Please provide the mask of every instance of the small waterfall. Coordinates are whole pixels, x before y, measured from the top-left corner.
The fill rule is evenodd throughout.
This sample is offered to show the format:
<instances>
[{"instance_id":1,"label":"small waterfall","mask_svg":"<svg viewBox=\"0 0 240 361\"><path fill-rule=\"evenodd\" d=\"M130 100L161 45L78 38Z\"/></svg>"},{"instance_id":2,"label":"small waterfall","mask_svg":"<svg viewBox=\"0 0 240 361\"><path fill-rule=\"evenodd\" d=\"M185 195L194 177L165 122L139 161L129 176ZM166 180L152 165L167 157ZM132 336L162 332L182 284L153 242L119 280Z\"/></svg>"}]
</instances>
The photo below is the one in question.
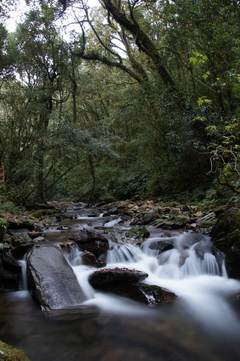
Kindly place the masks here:
<instances>
[{"instance_id":1,"label":"small waterfall","mask_svg":"<svg viewBox=\"0 0 240 361\"><path fill-rule=\"evenodd\" d=\"M141 256L141 250L137 247L133 245L129 244L124 245L120 245L116 243L110 242L110 249L108 252L107 259L107 264L122 263L126 262L129 263L138 261Z\"/></svg>"},{"instance_id":2,"label":"small waterfall","mask_svg":"<svg viewBox=\"0 0 240 361\"><path fill-rule=\"evenodd\" d=\"M21 268L21 279L20 286L21 290L26 290L28 289L27 272L27 266L26 257L24 257L24 259L18 261L18 263Z\"/></svg>"},{"instance_id":3,"label":"small waterfall","mask_svg":"<svg viewBox=\"0 0 240 361\"><path fill-rule=\"evenodd\" d=\"M82 256L83 252L78 248L77 244L73 243L69 244L68 243L66 247L62 247L63 251L65 257L72 267L77 266L82 264Z\"/></svg>"},{"instance_id":4,"label":"small waterfall","mask_svg":"<svg viewBox=\"0 0 240 361\"><path fill-rule=\"evenodd\" d=\"M215 275L222 275L226 276L226 269L224 263L224 257L219 254L212 254L212 243L210 237L205 235L186 232L176 237L162 238L151 238L144 242L142 249L144 253L150 256L157 257L160 266L158 272L159 276L166 277L175 278L200 275L204 274ZM173 249L164 251L164 247L170 246L172 244Z\"/></svg>"},{"instance_id":5,"label":"small waterfall","mask_svg":"<svg viewBox=\"0 0 240 361\"><path fill-rule=\"evenodd\" d=\"M150 285L154 285L168 289L176 294L191 313L193 317L197 318L208 327L214 329L215 325L220 329L226 329L226 319L230 331L237 321L232 310L230 305L226 302L226 297L233 295L240 291L240 282L234 280L228 279L224 261L224 256L213 247L211 240L208 236L191 232L186 232L177 236L171 237L158 237L150 238L144 242L141 246L130 244L120 244L109 240L109 250L107 256L107 263L106 268L111 268L120 267L138 270L148 274L148 277L142 282ZM142 313L143 309L131 304L127 299L122 299L116 295L112 295L97 291L91 286L88 280L90 275L98 269L78 263L73 269L84 292L87 298L84 305L93 305L109 312L132 314L136 311ZM81 258L81 252L75 248L71 257L71 264L74 265L77 259Z\"/></svg>"}]
</instances>

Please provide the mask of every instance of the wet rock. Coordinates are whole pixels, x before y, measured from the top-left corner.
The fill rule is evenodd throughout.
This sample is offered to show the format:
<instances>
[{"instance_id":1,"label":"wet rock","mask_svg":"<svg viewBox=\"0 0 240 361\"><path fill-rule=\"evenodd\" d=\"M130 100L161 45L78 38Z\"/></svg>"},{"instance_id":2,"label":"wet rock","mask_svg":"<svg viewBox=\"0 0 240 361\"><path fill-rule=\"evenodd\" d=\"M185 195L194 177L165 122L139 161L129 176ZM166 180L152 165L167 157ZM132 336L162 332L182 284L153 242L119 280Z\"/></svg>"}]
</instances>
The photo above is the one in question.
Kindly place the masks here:
<instances>
[{"instance_id":1,"label":"wet rock","mask_svg":"<svg viewBox=\"0 0 240 361\"><path fill-rule=\"evenodd\" d=\"M161 239L152 241L151 242L149 245L149 248L153 250L157 250L161 253L172 249L174 248L173 240L171 239Z\"/></svg>"},{"instance_id":2,"label":"wet rock","mask_svg":"<svg viewBox=\"0 0 240 361\"><path fill-rule=\"evenodd\" d=\"M48 208L50 209L45 208L47 209L43 209L35 210L35 211L31 213L32 217L36 218L40 218L40 219L47 216L54 215L55 215L57 211L56 210L55 208Z\"/></svg>"},{"instance_id":3,"label":"wet rock","mask_svg":"<svg viewBox=\"0 0 240 361\"><path fill-rule=\"evenodd\" d=\"M113 269L106 269L99 271L94 272L89 279L90 284L95 288L103 291L116 294L121 296L126 297L138 302L150 305L164 304L168 304L174 302L176 298L176 295L170 291L160 287L151 285L144 284L140 282L147 277L147 274L136 270L132 270L121 268L117 268Z\"/></svg>"},{"instance_id":4,"label":"wet rock","mask_svg":"<svg viewBox=\"0 0 240 361\"><path fill-rule=\"evenodd\" d=\"M35 239L42 236L43 234L43 232L33 231L32 232L28 232L28 235L32 238L30 239Z\"/></svg>"},{"instance_id":5,"label":"wet rock","mask_svg":"<svg viewBox=\"0 0 240 361\"><path fill-rule=\"evenodd\" d=\"M3 253L2 256L2 264L4 268L10 272L17 273L21 271L21 268L15 258L12 254L10 250L8 251Z\"/></svg>"},{"instance_id":6,"label":"wet rock","mask_svg":"<svg viewBox=\"0 0 240 361\"><path fill-rule=\"evenodd\" d=\"M105 217L114 215L118 215L119 213L118 209L117 207L113 207L107 210L102 212L102 216Z\"/></svg>"},{"instance_id":7,"label":"wet rock","mask_svg":"<svg viewBox=\"0 0 240 361\"><path fill-rule=\"evenodd\" d=\"M75 241L78 245L81 250L90 252L94 254L97 258L101 256L102 254L106 254L109 248L109 244L107 239L101 233L97 232L92 229L84 229L77 232L72 233L69 237L69 239Z\"/></svg>"},{"instance_id":8,"label":"wet rock","mask_svg":"<svg viewBox=\"0 0 240 361\"><path fill-rule=\"evenodd\" d=\"M30 217L28 216L23 216L25 215L18 216L14 215L14 216L9 214L9 216L7 216L8 228L16 230L25 229L32 231L35 229L35 225L34 220L30 219Z\"/></svg>"},{"instance_id":9,"label":"wet rock","mask_svg":"<svg viewBox=\"0 0 240 361\"><path fill-rule=\"evenodd\" d=\"M126 238L130 238L135 240L138 241L143 241L150 236L150 232L148 231L146 227L142 226L135 226L127 232L126 233Z\"/></svg>"},{"instance_id":10,"label":"wet rock","mask_svg":"<svg viewBox=\"0 0 240 361\"><path fill-rule=\"evenodd\" d=\"M24 244L13 248L11 251L11 252L15 259L19 259L18 260L23 258L30 250L33 246L33 244Z\"/></svg>"},{"instance_id":11,"label":"wet rock","mask_svg":"<svg viewBox=\"0 0 240 361\"><path fill-rule=\"evenodd\" d=\"M212 253L213 245L211 241L210 242L210 238L206 237L199 241L194 248L195 251L199 258L202 259L204 258L205 253Z\"/></svg>"},{"instance_id":12,"label":"wet rock","mask_svg":"<svg viewBox=\"0 0 240 361\"><path fill-rule=\"evenodd\" d=\"M141 283L132 284L128 283L124 284L120 283L121 284L115 284L110 287L105 287L104 291L128 298L134 301L148 305L158 305L169 304L173 303L176 299L176 295L173 293L163 288L156 286L148 285Z\"/></svg>"},{"instance_id":13,"label":"wet rock","mask_svg":"<svg viewBox=\"0 0 240 361\"><path fill-rule=\"evenodd\" d=\"M9 290L18 290L19 283L20 279L20 272L10 271L5 269L2 263L2 260L0 260L0 289Z\"/></svg>"},{"instance_id":14,"label":"wet rock","mask_svg":"<svg viewBox=\"0 0 240 361\"><path fill-rule=\"evenodd\" d=\"M134 293L131 293L131 298L143 303L151 305L164 304L171 304L176 300L177 296L172 292L164 288L157 286L140 283L140 284L135 285L135 298L133 298Z\"/></svg>"},{"instance_id":15,"label":"wet rock","mask_svg":"<svg viewBox=\"0 0 240 361\"><path fill-rule=\"evenodd\" d=\"M103 290L108 290L112 288L110 287L129 284L133 284L143 280L149 275L145 273L137 270L132 270L125 268L114 268L112 269L108 268L106 269L101 270L94 272L91 276L90 274L89 280L90 284L95 288Z\"/></svg>"},{"instance_id":16,"label":"wet rock","mask_svg":"<svg viewBox=\"0 0 240 361\"><path fill-rule=\"evenodd\" d=\"M11 244L15 247L23 245L32 245L34 244L32 238L26 233L13 233L11 236Z\"/></svg>"},{"instance_id":17,"label":"wet rock","mask_svg":"<svg viewBox=\"0 0 240 361\"><path fill-rule=\"evenodd\" d=\"M143 215L142 224L145 225L151 224L158 216L158 209L153 209L153 210Z\"/></svg>"},{"instance_id":18,"label":"wet rock","mask_svg":"<svg viewBox=\"0 0 240 361\"><path fill-rule=\"evenodd\" d=\"M30 278L30 284L32 287L34 295L42 307L46 309L64 309L79 305L85 300L85 296L72 269L61 251L60 247L51 245L42 245L40 246L34 246L30 252L27 259L27 265Z\"/></svg>"},{"instance_id":19,"label":"wet rock","mask_svg":"<svg viewBox=\"0 0 240 361\"><path fill-rule=\"evenodd\" d=\"M107 264L105 262L98 259L96 257L93 253L87 251L84 251L83 255L82 253L82 263L85 265L93 267L103 267Z\"/></svg>"},{"instance_id":20,"label":"wet rock","mask_svg":"<svg viewBox=\"0 0 240 361\"><path fill-rule=\"evenodd\" d=\"M17 349L12 347L7 344L0 341L0 360L5 361L30 361L30 360L23 351Z\"/></svg>"},{"instance_id":21,"label":"wet rock","mask_svg":"<svg viewBox=\"0 0 240 361\"><path fill-rule=\"evenodd\" d=\"M185 227L189 222L189 216L184 214L172 215L171 214L169 215L163 216L157 219L155 223L159 228L168 229L181 229Z\"/></svg>"},{"instance_id":22,"label":"wet rock","mask_svg":"<svg viewBox=\"0 0 240 361\"><path fill-rule=\"evenodd\" d=\"M90 252L86 251L84 251L84 253L82 255L82 263L85 265L95 267L97 266L97 260L94 254Z\"/></svg>"},{"instance_id":23,"label":"wet rock","mask_svg":"<svg viewBox=\"0 0 240 361\"><path fill-rule=\"evenodd\" d=\"M218 220L216 224L213 228L211 232L212 239L215 247L221 251L225 254L225 259L227 271L229 276L231 277L240 279L240 208L231 208L223 211L218 214Z\"/></svg>"}]
</instances>

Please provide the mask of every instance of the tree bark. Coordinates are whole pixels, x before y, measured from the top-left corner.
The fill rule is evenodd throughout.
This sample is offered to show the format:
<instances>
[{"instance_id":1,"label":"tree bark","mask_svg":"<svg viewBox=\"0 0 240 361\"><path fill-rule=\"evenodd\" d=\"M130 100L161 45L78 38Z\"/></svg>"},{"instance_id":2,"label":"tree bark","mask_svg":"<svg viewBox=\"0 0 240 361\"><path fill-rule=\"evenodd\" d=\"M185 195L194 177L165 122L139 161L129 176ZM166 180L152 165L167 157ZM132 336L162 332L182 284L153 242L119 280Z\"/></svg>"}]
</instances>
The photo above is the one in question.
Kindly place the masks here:
<instances>
[{"instance_id":1,"label":"tree bark","mask_svg":"<svg viewBox=\"0 0 240 361\"><path fill-rule=\"evenodd\" d=\"M114 4L112 0L102 0L102 3L106 9L117 23L134 36L137 45L140 51L142 51L151 59L154 66L165 85L166 85L175 90L176 90L176 85L173 79L163 64L163 61L159 52L153 41L150 38L141 28L135 19L131 21L124 12L118 7Z\"/></svg>"}]
</instances>

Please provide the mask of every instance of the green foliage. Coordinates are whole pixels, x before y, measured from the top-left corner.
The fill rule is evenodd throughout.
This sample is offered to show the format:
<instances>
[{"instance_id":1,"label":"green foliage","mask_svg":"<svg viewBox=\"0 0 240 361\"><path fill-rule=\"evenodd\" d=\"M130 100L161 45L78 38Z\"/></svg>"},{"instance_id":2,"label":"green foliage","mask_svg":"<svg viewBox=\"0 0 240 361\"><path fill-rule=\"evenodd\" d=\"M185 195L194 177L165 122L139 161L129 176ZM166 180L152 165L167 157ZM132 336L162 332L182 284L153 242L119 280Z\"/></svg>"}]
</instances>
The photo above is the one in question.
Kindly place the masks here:
<instances>
[{"instance_id":1,"label":"green foliage","mask_svg":"<svg viewBox=\"0 0 240 361\"><path fill-rule=\"evenodd\" d=\"M193 51L190 57L189 58L189 63L194 66L197 66L205 64L208 60L208 57L207 56L196 51Z\"/></svg>"},{"instance_id":2,"label":"green foliage","mask_svg":"<svg viewBox=\"0 0 240 361\"><path fill-rule=\"evenodd\" d=\"M4 201L6 202L1 202L0 205L0 214L7 213L20 213L22 210L23 209L17 206L17 205L10 201Z\"/></svg>"},{"instance_id":3,"label":"green foliage","mask_svg":"<svg viewBox=\"0 0 240 361\"><path fill-rule=\"evenodd\" d=\"M6 176L5 195L15 203L33 205L51 199L89 200L156 196L163 197L167 194L193 192L199 200L204 199L207 188L213 191L213 195L205 198L218 197L220 188L227 189L239 193L240 130L239 125L240 76L239 72L240 46L240 9L234 2L210 1L141 1L129 12L129 3L124 0L118 2L128 20L134 19L133 26L127 29L102 8L88 13L90 23L85 28L85 21L64 39L59 28L59 17L65 8L75 2L66 2L63 10L58 1L37 1L29 1L33 6L14 34L8 34L4 26L0 24L0 71L3 79L0 90L0 163L4 165ZM15 205L6 203L1 206L4 212L14 210ZM137 24L138 36L130 31Z\"/></svg>"},{"instance_id":4,"label":"green foliage","mask_svg":"<svg viewBox=\"0 0 240 361\"><path fill-rule=\"evenodd\" d=\"M0 218L0 232L5 231L7 228L7 222L4 220L6 219Z\"/></svg>"}]
</instances>

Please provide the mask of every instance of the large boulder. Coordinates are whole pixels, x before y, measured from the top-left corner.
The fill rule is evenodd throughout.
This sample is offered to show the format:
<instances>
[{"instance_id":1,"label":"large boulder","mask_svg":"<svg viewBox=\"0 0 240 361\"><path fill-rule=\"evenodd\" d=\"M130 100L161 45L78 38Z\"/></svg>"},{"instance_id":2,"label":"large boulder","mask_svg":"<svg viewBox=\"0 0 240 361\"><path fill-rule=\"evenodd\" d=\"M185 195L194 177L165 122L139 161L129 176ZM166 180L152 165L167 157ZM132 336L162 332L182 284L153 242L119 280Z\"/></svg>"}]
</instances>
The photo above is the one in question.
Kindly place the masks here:
<instances>
[{"instance_id":1,"label":"large boulder","mask_svg":"<svg viewBox=\"0 0 240 361\"><path fill-rule=\"evenodd\" d=\"M131 270L124 268L115 268L113 269L105 269L94 272L89 278L89 283L95 288L107 292L119 295L120 296L129 298L132 300L149 305L166 304L172 303L176 299L176 295L170 291L160 287L152 285L145 284L139 281L144 280L148 276L147 274L137 270Z\"/></svg>"},{"instance_id":2,"label":"large boulder","mask_svg":"<svg viewBox=\"0 0 240 361\"><path fill-rule=\"evenodd\" d=\"M225 254L225 258L228 275L231 277L240 279L240 208L230 208L218 214L218 220L216 224L213 228L211 232L212 239L215 247L221 251Z\"/></svg>"},{"instance_id":3,"label":"large boulder","mask_svg":"<svg viewBox=\"0 0 240 361\"><path fill-rule=\"evenodd\" d=\"M85 300L85 296L71 267L64 256L60 247L52 245L42 245L40 246L34 246L30 252L27 258L28 269L30 281L35 297L43 308L52 310L53 309L62 309L71 308L79 305Z\"/></svg>"},{"instance_id":4,"label":"large boulder","mask_svg":"<svg viewBox=\"0 0 240 361\"><path fill-rule=\"evenodd\" d=\"M137 270L132 270L125 268L107 268L95 272L89 277L89 281L92 286L97 289L104 290L108 290L110 289L117 284L117 285L121 284L124 285L129 284L133 284L143 280L149 275L145 273Z\"/></svg>"}]
</instances>

